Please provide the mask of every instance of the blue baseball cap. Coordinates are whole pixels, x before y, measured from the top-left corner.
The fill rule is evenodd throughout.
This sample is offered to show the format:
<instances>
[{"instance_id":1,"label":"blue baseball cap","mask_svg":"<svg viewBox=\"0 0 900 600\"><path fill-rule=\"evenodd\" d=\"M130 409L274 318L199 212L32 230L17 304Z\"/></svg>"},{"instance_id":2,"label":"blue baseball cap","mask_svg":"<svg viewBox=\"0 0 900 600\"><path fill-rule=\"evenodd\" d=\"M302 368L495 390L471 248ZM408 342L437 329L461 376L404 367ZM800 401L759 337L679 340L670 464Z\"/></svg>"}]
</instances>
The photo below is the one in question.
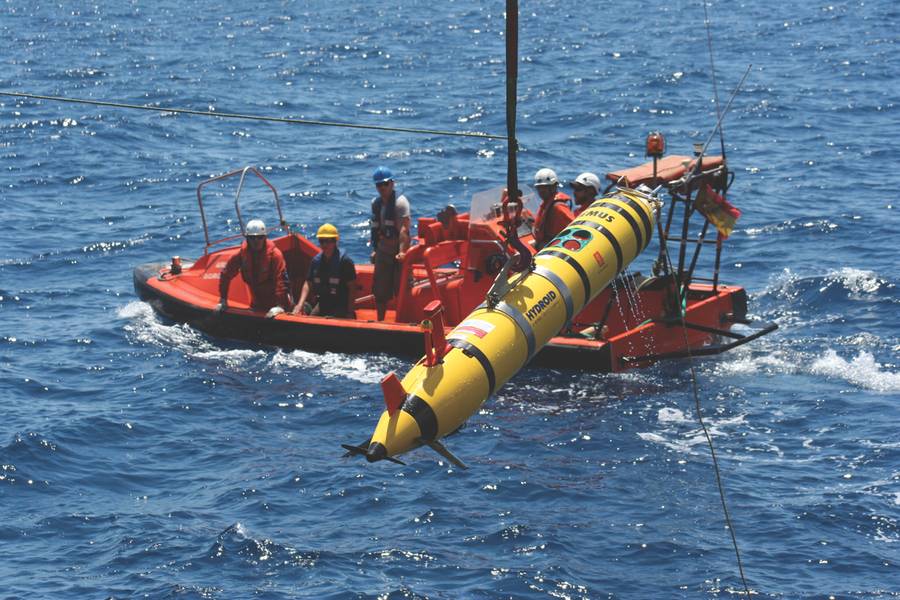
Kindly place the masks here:
<instances>
[{"instance_id":1,"label":"blue baseball cap","mask_svg":"<svg viewBox=\"0 0 900 600\"><path fill-rule=\"evenodd\" d=\"M384 166L380 166L373 172L373 179L376 184L394 180L393 174L390 169Z\"/></svg>"}]
</instances>

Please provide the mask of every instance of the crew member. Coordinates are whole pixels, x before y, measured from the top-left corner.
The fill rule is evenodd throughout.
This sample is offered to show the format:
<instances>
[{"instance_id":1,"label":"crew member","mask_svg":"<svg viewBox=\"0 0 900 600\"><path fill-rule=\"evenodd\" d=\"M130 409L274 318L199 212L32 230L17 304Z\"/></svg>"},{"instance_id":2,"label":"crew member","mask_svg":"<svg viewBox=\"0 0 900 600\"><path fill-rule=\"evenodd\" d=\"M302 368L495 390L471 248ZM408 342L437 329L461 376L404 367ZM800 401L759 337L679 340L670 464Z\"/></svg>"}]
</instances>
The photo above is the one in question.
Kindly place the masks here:
<instances>
[{"instance_id":1,"label":"crew member","mask_svg":"<svg viewBox=\"0 0 900 600\"><path fill-rule=\"evenodd\" d=\"M221 312L227 308L227 299L230 282L239 272L250 290L251 309L257 311L267 311L266 317L271 318L291 307L291 301L288 290L289 283L285 260L281 251L267 237L267 230L263 221L255 219L248 222L244 231L245 240L242 245L240 251L229 259L221 274L219 287L220 295L220 302L215 308L216 312Z\"/></svg>"},{"instance_id":2,"label":"crew member","mask_svg":"<svg viewBox=\"0 0 900 600\"><path fill-rule=\"evenodd\" d=\"M454 204L448 204L445 208L437 213L437 219L444 228L445 234L447 240L464 240L468 238L468 229L467 222L461 222L458 217L458 212Z\"/></svg>"},{"instance_id":3,"label":"crew member","mask_svg":"<svg viewBox=\"0 0 900 600\"><path fill-rule=\"evenodd\" d=\"M534 186L542 201L534 224L533 232L535 240L535 249L540 250L571 222L574 217L569 206L571 199L567 194L558 191L559 182L556 174L552 169L542 168L535 173L534 180Z\"/></svg>"},{"instance_id":4,"label":"crew member","mask_svg":"<svg viewBox=\"0 0 900 600\"><path fill-rule=\"evenodd\" d=\"M381 166L374 171L373 178L378 194L372 201L371 236L372 252L371 259L374 264L373 283L373 294L376 302L377 320L384 321L387 303L396 293L400 283L400 266L405 257L410 245L410 205L406 197L395 193L395 181L391 171L386 167Z\"/></svg>"},{"instance_id":5,"label":"crew member","mask_svg":"<svg viewBox=\"0 0 900 600\"><path fill-rule=\"evenodd\" d=\"M573 190L575 206L574 216L577 216L591 205L595 201L600 188L600 180L594 173L584 172L579 175L571 184Z\"/></svg>"},{"instance_id":6,"label":"crew member","mask_svg":"<svg viewBox=\"0 0 900 600\"><path fill-rule=\"evenodd\" d=\"M316 316L330 316L344 318L355 318L355 288L356 272L354 263L350 257L340 252L338 248L339 232L335 226L327 223L318 228L317 237L321 252L313 258L297 304L293 310L294 315L301 313ZM308 301L311 293L317 299L314 305Z\"/></svg>"}]
</instances>

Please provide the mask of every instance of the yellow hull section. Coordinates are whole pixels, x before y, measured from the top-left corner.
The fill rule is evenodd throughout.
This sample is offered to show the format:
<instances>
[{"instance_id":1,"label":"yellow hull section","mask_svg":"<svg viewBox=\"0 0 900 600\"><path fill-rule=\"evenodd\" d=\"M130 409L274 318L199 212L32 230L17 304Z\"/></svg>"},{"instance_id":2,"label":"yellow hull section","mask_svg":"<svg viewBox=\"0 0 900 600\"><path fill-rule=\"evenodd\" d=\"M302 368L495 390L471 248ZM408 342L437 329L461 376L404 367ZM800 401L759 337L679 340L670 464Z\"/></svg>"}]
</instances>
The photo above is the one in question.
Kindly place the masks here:
<instances>
[{"instance_id":1,"label":"yellow hull section","mask_svg":"<svg viewBox=\"0 0 900 600\"><path fill-rule=\"evenodd\" d=\"M646 248L651 238L656 219L656 200L636 191L620 189L597 200L534 257L535 268L519 283L505 293L493 307L482 303L447 336L451 348L438 365L427 367L421 359L401 381L407 394L403 406L392 415L384 411L370 440L367 457L371 461L399 455L421 445L431 443L456 430L498 389L514 375L554 336Z\"/></svg>"}]
</instances>

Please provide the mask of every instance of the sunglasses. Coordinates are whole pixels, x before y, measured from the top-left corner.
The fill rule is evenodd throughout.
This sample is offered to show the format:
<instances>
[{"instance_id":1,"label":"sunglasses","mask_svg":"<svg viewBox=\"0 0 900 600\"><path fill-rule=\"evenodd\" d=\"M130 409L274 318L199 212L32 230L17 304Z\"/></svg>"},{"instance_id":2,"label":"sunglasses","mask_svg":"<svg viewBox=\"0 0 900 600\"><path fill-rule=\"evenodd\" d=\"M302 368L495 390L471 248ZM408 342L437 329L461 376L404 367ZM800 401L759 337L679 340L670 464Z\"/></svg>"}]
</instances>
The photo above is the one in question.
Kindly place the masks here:
<instances>
[{"instance_id":1,"label":"sunglasses","mask_svg":"<svg viewBox=\"0 0 900 600\"><path fill-rule=\"evenodd\" d=\"M321 238L318 240L319 244L319 245L336 244L338 240L331 238Z\"/></svg>"},{"instance_id":2,"label":"sunglasses","mask_svg":"<svg viewBox=\"0 0 900 600\"><path fill-rule=\"evenodd\" d=\"M391 183L393 182L389 181L382 181L384 182L379 182L375 184L377 188L381 188L386 187Z\"/></svg>"}]
</instances>

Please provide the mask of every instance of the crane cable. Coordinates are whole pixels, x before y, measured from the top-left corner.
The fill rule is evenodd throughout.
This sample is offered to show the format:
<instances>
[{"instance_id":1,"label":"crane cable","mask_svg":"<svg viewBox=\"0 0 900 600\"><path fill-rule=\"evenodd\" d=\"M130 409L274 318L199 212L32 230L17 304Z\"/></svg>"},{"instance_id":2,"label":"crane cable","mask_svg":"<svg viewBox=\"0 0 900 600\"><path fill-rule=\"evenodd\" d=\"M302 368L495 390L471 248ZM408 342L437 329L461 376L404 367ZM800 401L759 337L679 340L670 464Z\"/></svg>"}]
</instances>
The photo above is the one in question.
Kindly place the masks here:
<instances>
[{"instance_id":1,"label":"crane cable","mask_svg":"<svg viewBox=\"0 0 900 600\"><path fill-rule=\"evenodd\" d=\"M681 325L684 344L687 355L692 384L692 390L697 418L705 436L712 460L717 485L726 525L729 531L736 559L741 581L748 598L750 597L750 591L746 580L740 551L735 532L727 505L724 486L713 441L703 417L696 372L687 334L687 327L685 321L685 304L682 303L680 286L675 285L674 289L677 299L679 321ZM670 257L666 248L664 255L669 272L674 272ZM684 300L686 304L686 292Z\"/></svg>"},{"instance_id":2,"label":"crane cable","mask_svg":"<svg viewBox=\"0 0 900 600\"><path fill-rule=\"evenodd\" d=\"M674 285L674 290L677 298L678 316L681 326L685 350L687 354L692 385L692 391L698 423L703 431L711 456L717 486L725 522L729 532L741 581L748 599L751 594L745 575L740 551L736 535L727 504L724 486L712 437L703 417L696 371L689 343L685 315L686 311L687 289L683 290L684 294L683 302L681 296L682 290L680 285ZM714 67L710 27L706 4L706 0L702 0L704 11L707 40L714 90L717 115L717 124L704 145L700 155L704 154L717 129L720 135L721 151L724 159L725 147L722 123L736 95L750 71L749 65L723 112L720 107ZM669 272L674 273L673 267L666 245L662 243L663 253ZM699 166L700 160L696 160Z\"/></svg>"},{"instance_id":3,"label":"crane cable","mask_svg":"<svg viewBox=\"0 0 900 600\"><path fill-rule=\"evenodd\" d=\"M497 135L480 132L452 131L396 127L293 118L210 111L204 111L171 107L158 107L117 102L94 100L16 92L0 91L0 96L5 96L59 102L165 113L171 113L257 121L320 126L417 134L439 136L465 137L500 140L508 140L507 136Z\"/></svg>"}]
</instances>

